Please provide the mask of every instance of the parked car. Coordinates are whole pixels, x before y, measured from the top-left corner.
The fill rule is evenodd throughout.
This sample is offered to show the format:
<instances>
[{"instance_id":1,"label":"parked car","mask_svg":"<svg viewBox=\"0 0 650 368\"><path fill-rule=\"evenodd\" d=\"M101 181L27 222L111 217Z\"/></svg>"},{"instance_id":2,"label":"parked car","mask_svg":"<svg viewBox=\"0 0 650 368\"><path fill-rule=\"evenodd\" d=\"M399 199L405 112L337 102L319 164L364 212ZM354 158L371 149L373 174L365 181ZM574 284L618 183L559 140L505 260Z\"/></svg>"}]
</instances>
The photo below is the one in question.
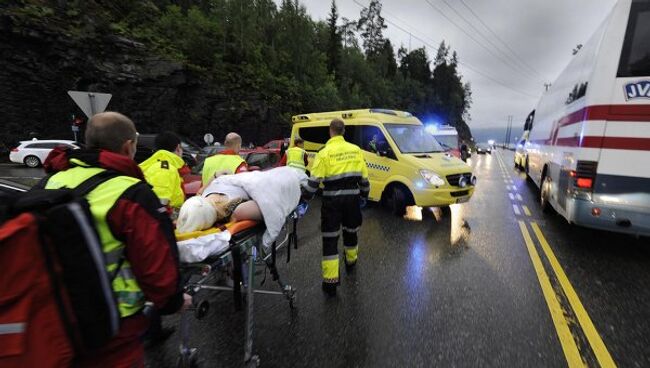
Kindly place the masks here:
<instances>
[{"instance_id":1,"label":"parked car","mask_svg":"<svg viewBox=\"0 0 650 368\"><path fill-rule=\"evenodd\" d=\"M226 147L222 145L209 145L211 146L206 146L201 149L202 153L207 157L209 157L219 153L224 150L226 150Z\"/></svg>"},{"instance_id":2,"label":"parked car","mask_svg":"<svg viewBox=\"0 0 650 368\"><path fill-rule=\"evenodd\" d=\"M241 150L240 155L247 163L249 167L254 169L261 170L267 170L278 166L281 159L280 152L273 149L258 148L250 150Z\"/></svg>"},{"instance_id":3,"label":"parked car","mask_svg":"<svg viewBox=\"0 0 650 368\"><path fill-rule=\"evenodd\" d=\"M53 148L60 146L64 146L76 149L80 148L79 144L70 140L31 140L29 141L21 141L17 147L11 150L9 157L11 162L23 164L31 168L35 168L41 166Z\"/></svg>"},{"instance_id":4,"label":"parked car","mask_svg":"<svg viewBox=\"0 0 650 368\"><path fill-rule=\"evenodd\" d=\"M270 141L263 146L261 147L264 149L274 151L279 153L282 149L283 144L286 149L289 145L290 141L289 137L284 139L274 140Z\"/></svg>"}]
</instances>

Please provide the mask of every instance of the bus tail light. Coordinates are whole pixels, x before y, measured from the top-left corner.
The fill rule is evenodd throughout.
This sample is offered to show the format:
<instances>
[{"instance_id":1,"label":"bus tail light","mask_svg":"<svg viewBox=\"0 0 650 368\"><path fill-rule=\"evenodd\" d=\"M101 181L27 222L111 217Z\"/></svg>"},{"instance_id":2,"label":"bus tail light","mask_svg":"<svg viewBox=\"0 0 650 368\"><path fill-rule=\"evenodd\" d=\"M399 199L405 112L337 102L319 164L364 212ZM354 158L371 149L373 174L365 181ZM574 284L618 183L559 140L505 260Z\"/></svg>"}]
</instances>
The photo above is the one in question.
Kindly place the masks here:
<instances>
[{"instance_id":1,"label":"bus tail light","mask_svg":"<svg viewBox=\"0 0 650 368\"><path fill-rule=\"evenodd\" d=\"M595 180L597 171L597 162L593 161L578 161L576 166L576 170L569 173L571 177L576 188L586 190L592 190L594 185Z\"/></svg>"},{"instance_id":2,"label":"bus tail light","mask_svg":"<svg viewBox=\"0 0 650 368\"><path fill-rule=\"evenodd\" d=\"M585 189L591 189L593 184L593 179L589 178L577 178L576 180L576 184L578 188Z\"/></svg>"}]
</instances>

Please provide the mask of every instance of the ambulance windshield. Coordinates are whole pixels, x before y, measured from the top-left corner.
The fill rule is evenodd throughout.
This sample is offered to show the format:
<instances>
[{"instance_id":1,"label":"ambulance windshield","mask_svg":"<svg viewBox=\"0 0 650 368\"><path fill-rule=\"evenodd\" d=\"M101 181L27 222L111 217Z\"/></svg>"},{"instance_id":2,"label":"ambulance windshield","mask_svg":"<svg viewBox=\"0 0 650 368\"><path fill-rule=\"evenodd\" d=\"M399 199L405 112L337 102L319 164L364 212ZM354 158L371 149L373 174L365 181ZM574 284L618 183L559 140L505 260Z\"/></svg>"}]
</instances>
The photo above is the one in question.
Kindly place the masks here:
<instances>
[{"instance_id":1,"label":"ambulance windshield","mask_svg":"<svg viewBox=\"0 0 650 368\"><path fill-rule=\"evenodd\" d=\"M644 1L633 2L621 58L618 75L620 77L631 77L650 76L650 2Z\"/></svg>"},{"instance_id":2,"label":"ambulance windshield","mask_svg":"<svg viewBox=\"0 0 650 368\"><path fill-rule=\"evenodd\" d=\"M419 125L386 124L385 126L401 152L404 153L427 153L444 152L445 150L441 146L434 138L431 134L427 132L423 126Z\"/></svg>"}]
</instances>

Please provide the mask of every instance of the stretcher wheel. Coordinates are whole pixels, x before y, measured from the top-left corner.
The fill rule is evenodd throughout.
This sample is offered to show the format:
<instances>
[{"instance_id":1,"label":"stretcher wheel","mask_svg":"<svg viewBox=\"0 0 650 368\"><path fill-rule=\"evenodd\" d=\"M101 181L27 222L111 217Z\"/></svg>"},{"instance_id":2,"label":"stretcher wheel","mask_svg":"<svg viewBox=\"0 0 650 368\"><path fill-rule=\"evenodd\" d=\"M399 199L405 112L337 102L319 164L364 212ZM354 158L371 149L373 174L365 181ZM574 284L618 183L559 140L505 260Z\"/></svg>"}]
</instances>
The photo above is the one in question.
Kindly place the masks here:
<instances>
[{"instance_id":1,"label":"stretcher wheel","mask_svg":"<svg viewBox=\"0 0 650 368\"><path fill-rule=\"evenodd\" d=\"M208 301L204 300L199 302L196 306L194 313L195 313L195 318L199 320L203 319L207 314L209 311L210 306Z\"/></svg>"}]
</instances>

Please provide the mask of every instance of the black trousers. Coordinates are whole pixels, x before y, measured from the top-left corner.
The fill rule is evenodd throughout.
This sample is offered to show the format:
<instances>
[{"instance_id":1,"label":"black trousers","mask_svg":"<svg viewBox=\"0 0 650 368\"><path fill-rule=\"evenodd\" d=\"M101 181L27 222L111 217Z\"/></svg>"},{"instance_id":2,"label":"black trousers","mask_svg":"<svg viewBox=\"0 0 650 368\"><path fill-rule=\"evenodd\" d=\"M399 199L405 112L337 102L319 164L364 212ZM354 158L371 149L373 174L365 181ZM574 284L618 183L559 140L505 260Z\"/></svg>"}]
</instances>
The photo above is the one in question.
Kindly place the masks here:
<instances>
[{"instance_id":1,"label":"black trousers","mask_svg":"<svg viewBox=\"0 0 650 368\"><path fill-rule=\"evenodd\" d=\"M351 264L356 262L358 251L358 240L357 233L362 223L362 215L360 207L360 199L359 195L352 195L349 196L323 197L321 212L321 228L323 240L323 277L325 282L338 282L338 243L339 233L342 226L343 234L343 241L345 249L346 261Z\"/></svg>"}]
</instances>

